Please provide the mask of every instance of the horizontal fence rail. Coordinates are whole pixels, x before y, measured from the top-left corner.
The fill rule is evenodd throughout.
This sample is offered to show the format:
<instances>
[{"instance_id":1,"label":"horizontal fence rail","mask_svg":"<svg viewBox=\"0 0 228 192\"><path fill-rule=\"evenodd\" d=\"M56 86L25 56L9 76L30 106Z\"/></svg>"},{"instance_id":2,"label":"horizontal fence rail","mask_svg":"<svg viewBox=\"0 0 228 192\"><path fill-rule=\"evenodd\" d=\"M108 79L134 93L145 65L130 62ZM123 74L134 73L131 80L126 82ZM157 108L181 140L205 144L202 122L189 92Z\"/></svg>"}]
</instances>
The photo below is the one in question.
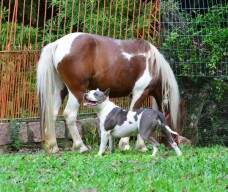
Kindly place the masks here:
<instances>
[{"instance_id":1,"label":"horizontal fence rail","mask_svg":"<svg viewBox=\"0 0 228 192\"><path fill-rule=\"evenodd\" d=\"M38 104L38 100L36 92L36 64L38 60L41 48L48 43L53 41L71 32L84 32L104 35L120 39L135 38L143 38L153 42L159 46L160 20L160 0L149 1L145 0L51 0L0 0L0 98L0 121L16 118L37 118L39 115ZM122 107L127 108L130 102L128 97L115 99L113 100ZM92 109L84 108L83 105L80 109L80 114L93 113ZM144 105L151 105L151 99L149 98L145 101Z\"/></svg>"}]
</instances>

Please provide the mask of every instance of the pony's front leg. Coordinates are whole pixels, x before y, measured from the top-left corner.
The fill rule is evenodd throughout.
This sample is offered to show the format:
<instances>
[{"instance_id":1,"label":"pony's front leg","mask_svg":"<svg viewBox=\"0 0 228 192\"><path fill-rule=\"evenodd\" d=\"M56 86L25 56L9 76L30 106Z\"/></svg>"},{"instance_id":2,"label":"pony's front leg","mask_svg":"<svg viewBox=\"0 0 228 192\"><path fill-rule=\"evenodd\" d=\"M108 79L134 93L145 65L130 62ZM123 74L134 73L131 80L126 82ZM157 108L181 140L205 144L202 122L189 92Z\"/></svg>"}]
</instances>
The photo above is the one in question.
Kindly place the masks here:
<instances>
[{"instance_id":1,"label":"pony's front leg","mask_svg":"<svg viewBox=\"0 0 228 192\"><path fill-rule=\"evenodd\" d=\"M139 108L144 100L148 97L149 93L149 90L147 89L143 90L138 90L134 92L133 91L132 99L129 110L134 111L134 110ZM137 138L137 139L135 147L136 149L143 152L147 151L147 148L144 142L144 141L138 133ZM125 138L121 138L119 142L119 148L122 150L129 150L130 148L129 141L129 137L123 137Z\"/></svg>"},{"instance_id":2,"label":"pony's front leg","mask_svg":"<svg viewBox=\"0 0 228 192\"><path fill-rule=\"evenodd\" d=\"M80 106L78 101L70 91L66 107L64 111L64 115L66 120L66 123L72 138L73 142L72 150L76 150L82 153L83 152L88 151L88 149L83 142L80 135L76 124L77 114L79 107Z\"/></svg>"}]
</instances>

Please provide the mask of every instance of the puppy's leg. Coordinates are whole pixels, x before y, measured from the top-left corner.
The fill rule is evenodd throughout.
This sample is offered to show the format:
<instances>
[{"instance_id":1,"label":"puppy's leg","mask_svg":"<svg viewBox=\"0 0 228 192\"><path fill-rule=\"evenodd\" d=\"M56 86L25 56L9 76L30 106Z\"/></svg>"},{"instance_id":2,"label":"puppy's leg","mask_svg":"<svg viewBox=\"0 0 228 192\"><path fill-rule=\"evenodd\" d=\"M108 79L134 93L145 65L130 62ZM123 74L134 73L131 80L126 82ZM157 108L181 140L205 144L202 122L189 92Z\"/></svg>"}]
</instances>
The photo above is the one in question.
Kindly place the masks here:
<instances>
[{"instance_id":1,"label":"puppy's leg","mask_svg":"<svg viewBox=\"0 0 228 192\"><path fill-rule=\"evenodd\" d=\"M158 150L158 147L155 145L153 145L153 148L152 157L155 157Z\"/></svg>"},{"instance_id":2,"label":"puppy's leg","mask_svg":"<svg viewBox=\"0 0 228 192\"><path fill-rule=\"evenodd\" d=\"M106 148L108 142L109 136L109 132L103 131L102 129L101 134L101 140L98 154L96 155L101 156L102 156L102 155L104 152Z\"/></svg>"},{"instance_id":3,"label":"puppy's leg","mask_svg":"<svg viewBox=\"0 0 228 192\"><path fill-rule=\"evenodd\" d=\"M151 136L148 138L148 140L152 145L153 148L152 157L155 157L157 153L159 145L159 144L156 139Z\"/></svg>"},{"instance_id":4,"label":"puppy's leg","mask_svg":"<svg viewBox=\"0 0 228 192\"><path fill-rule=\"evenodd\" d=\"M152 137L154 136L152 136L148 133L149 134L145 134L141 133L141 136L144 140L148 141L151 145L152 144L153 149L152 156L153 157L155 157L158 150L159 144L155 138Z\"/></svg>"},{"instance_id":5,"label":"puppy's leg","mask_svg":"<svg viewBox=\"0 0 228 192\"><path fill-rule=\"evenodd\" d=\"M171 146L175 151L177 155L177 156L181 156L182 154L182 153L176 143L177 142L174 142L170 144Z\"/></svg>"},{"instance_id":6,"label":"puppy's leg","mask_svg":"<svg viewBox=\"0 0 228 192\"><path fill-rule=\"evenodd\" d=\"M115 152L114 151L114 148L113 139L112 135L110 133L109 140L109 148L111 153Z\"/></svg>"},{"instance_id":7,"label":"puppy's leg","mask_svg":"<svg viewBox=\"0 0 228 192\"><path fill-rule=\"evenodd\" d=\"M162 124L161 127L162 133L164 134L167 141L170 145L175 151L177 155L177 156L181 156L182 154L182 153L174 140L171 134L172 133L176 135L177 135L179 134L173 131L166 125Z\"/></svg>"}]
</instances>

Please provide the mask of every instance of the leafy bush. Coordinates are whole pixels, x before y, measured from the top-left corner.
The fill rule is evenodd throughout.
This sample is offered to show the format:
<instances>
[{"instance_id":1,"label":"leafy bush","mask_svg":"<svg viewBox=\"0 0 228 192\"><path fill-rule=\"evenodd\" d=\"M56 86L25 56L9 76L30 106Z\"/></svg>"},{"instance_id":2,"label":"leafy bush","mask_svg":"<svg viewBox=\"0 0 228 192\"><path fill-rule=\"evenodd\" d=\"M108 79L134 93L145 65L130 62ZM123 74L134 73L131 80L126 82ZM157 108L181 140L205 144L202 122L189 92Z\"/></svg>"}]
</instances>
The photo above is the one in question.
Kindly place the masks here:
<instances>
[{"instance_id":1,"label":"leafy bush","mask_svg":"<svg viewBox=\"0 0 228 192\"><path fill-rule=\"evenodd\" d=\"M185 23L184 27L179 24L171 28L165 30L165 37L163 42L161 46L165 53L175 64L174 69L178 75L184 75L217 76L225 74L225 65L227 61L228 33L228 29L226 25L225 26L228 12L228 5L223 6L215 6L210 8L206 14L199 14L194 18L190 17L187 13L182 12L177 15L175 13L179 6L172 6L175 8L172 12L175 20L170 22L177 22L181 21Z\"/></svg>"},{"instance_id":2,"label":"leafy bush","mask_svg":"<svg viewBox=\"0 0 228 192\"><path fill-rule=\"evenodd\" d=\"M10 141L11 139L10 147L14 150L19 150L22 145L22 144L19 137L19 132L21 128L21 124L16 121L17 120L12 120L10 123L9 127L10 129L9 128L10 132Z\"/></svg>"}]
</instances>

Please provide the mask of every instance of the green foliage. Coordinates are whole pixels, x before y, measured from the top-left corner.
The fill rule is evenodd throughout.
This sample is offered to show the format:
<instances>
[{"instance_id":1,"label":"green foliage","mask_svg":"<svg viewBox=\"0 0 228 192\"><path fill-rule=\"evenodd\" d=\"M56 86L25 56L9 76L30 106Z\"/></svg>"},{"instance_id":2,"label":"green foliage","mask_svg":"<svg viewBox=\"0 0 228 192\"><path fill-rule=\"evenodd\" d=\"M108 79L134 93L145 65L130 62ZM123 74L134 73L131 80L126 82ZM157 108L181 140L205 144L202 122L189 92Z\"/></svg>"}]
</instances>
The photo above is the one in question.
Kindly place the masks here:
<instances>
[{"instance_id":1,"label":"green foliage","mask_svg":"<svg viewBox=\"0 0 228 192\"><path fill-rule=\"evenodd\" d=\"M145 4L140 4L139 0L135 2L127 0L119 1L97 1L93 0L77 1L71 1L73 0L65 1L56 0L51 2L57 11L57 15L51 20L47 21L46 31L45 42L50 42L71 31L83 31L101 35L112 36L123 39L126 38L130 38L136 35L137 29L148 28L149 24L149 20L153 23L153 18L149 16L152 2ZM52 24L52 30L50 34L49 32ZM59 10L59 5L62 7ZM141 9L139 11L140 5Z\"/></svg>"},{"instance_id":2,"label":"green foliage","mask_svg":"<svg viewBox=\"0 0 228 192\"><path fill-rule=\"evenodd\" d=\"M9 154L0 156L0 190L5 192L12 191L75 191L77 192L88 189L95 189L98 191L143 191L147 192L156 191L168 191L173 192L186 191L197 192L202 191L206 192L217 191L225 191L227 186L228 158L228 153L227 148L217 146L212 148L198 148L182 147L183 156L179 158L175 156L173 151L159 150L157 158L151 159L151 151L144 153L140 153L136 151L131 151L123 153L117 151L112 154L108 154L103 157L95 157L97 149L87 154L80 154L72 152L66 152L53 155L49 155L41 153L29 154Z\"/></svg>"},{"instance_id":3,"label":"green foliage","mask_svg":"<svg viewBox=\"0 0 228 192\"><path fill-rule=\"evenodd\" d=\"M36 40L36 34L38 35L37 38L38 39L39 39L41 35L37 33L37 29L32 27L27 26L23 26L19 25L15 26L15 24L11 23L2 23L1 28L0 44L0 48L3 47L7 46L7 45L11 47L12 50L17 49L19 48L31 46L35 48ZM16 30L15 37L14 34L14 28ZM9 32L10 30L8 29L12 29L10 34ZM30 41L30 45L28 44ZM9 45L7 44L10 43Z\"/></svg>"},{"instance_id":4,"label":"green foliage","mask_svg":"<svg viewBox=\"0 0 228 192\"><path fill-rule=\"evenodd\" d=\"M224 74L225 68L224 63L227 58L228 36L228 30L225 25L228 13L228 5L222 6L215 6L209 9L206 14L198 14L195 18L191 18L187 13L180 13L181 19L185 18L185 26L184 30L178 25L177 27L173 27L170 31L166 32L167 36L162 44L162 48L164 49L167 56L173 59L177 63L178 67L175 71L179 72L178 75L191 75L210 76L214 76Z\"/></svg>"},{"instance_id":5,"label":"green foliage","mask_svg":"<svg viewBox=\"0 0 228 192\"><path fill-rule=\"evenodd\" d=\"M21 124L16 121L17 120L12 120L9 125L10 134L10 138L11 142L10 143L10 147L14 150L19 150L22 145L22 144L19 137L19 132L21 128Z\"/></svg>"}]
</instances>

